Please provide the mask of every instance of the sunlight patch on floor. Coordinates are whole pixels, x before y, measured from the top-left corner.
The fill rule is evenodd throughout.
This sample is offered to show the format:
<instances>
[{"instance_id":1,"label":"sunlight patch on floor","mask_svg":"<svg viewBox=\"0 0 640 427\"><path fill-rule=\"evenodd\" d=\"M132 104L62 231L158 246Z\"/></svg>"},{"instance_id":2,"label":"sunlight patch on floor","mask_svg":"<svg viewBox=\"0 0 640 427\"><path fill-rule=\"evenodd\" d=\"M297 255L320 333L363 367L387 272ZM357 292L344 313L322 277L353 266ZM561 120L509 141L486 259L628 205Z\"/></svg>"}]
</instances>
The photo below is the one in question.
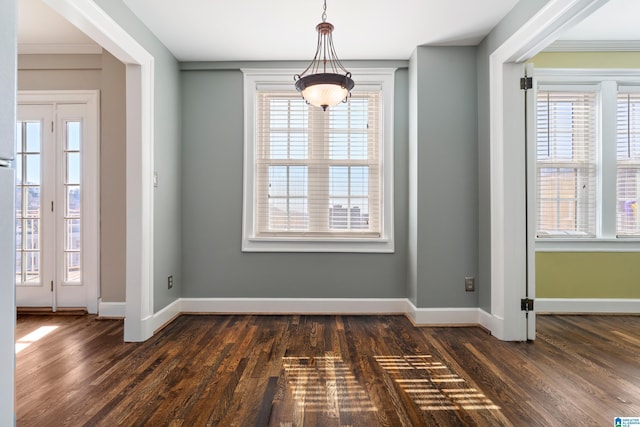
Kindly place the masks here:
<instances>
[{"instance_id":1,"label":"sunlight patch on floor","mask_svg":"<svg viewBox=\"0 0 640 427\"><path fill-rule=\"evenodd\" d=\"M15 353L17 354L32 344L36 342L55 330L59 326L43 326L17 340L15 346Z\"/></svg>"},{"instance_id":2,"label":"sunlight patch on floor","mask_svg":"<svg viewBox=\"0 0 640 427\"><path fill-rule=\"evenodd\" d=\"M475 388L468 387L466 380L453 372L444 364L436 360L430 355L417 355L413 356L374 356L377 362L412 399L423 411L451 410L495 410L501 408L496 405L481 392Z\"/></svg>"},{"instance_id":3,"label":"sunlight patch on floor","mask_svg":"<svg viewBox=\"0 0 640 427\"><path fill-rule=\"evenodd\" d=\"M290 389L296 405L304 408L304 411L321 412L333 417L338 417L339 413L352 412L366 412L377 411L364 389L359 383L351 370L341 358L329 355L324 357L283 357L287 385Z\"/></svg>"}]
</instances>

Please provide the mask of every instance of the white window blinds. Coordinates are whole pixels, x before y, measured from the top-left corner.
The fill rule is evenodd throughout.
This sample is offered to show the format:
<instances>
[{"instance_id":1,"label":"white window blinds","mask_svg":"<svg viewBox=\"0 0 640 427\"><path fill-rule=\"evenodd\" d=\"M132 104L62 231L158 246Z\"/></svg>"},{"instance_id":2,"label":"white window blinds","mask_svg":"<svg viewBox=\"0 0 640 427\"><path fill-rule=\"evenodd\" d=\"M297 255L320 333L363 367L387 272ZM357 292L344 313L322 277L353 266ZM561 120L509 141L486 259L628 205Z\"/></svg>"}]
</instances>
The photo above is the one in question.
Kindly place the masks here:
<instances>
[{"instance_id":1,"label":"white window blinds","mask_svg":"<svg viewBox=\"0 0 640 427\"><path fill-rule=\"evenodd\" d=\"M616 210L617 214L616 227L618 236L631 236L636 237L640 236L640 222L638 212L638 207L640 192L640 93L618 93L617 101L617 203ZM624 88L619 89L623 92Z\"/></svg>"},{"instance_id":2,"label":"white window blinds","mask_svg":"<svg viewBox=\"0 0 640 427\"><path fill-rule=\"evenodd\" d=\"M596 237L597 156L596 93L592 92L556 91L539 90L537 97L537 157L536 161L537 177L537 237Z\"/></svg>"},{"instance_id":3,"label":"white window blinds","mask_svg":"<svg viewBox=\"0 0 640 427\"><path fill-rule=\"evenodd\" d=\"M296 91L256 90L255 190L255 237L381 237L381 195L381 91L354 92L349 101L325 111L307 106Z\"/></svg>"}]
</instances>

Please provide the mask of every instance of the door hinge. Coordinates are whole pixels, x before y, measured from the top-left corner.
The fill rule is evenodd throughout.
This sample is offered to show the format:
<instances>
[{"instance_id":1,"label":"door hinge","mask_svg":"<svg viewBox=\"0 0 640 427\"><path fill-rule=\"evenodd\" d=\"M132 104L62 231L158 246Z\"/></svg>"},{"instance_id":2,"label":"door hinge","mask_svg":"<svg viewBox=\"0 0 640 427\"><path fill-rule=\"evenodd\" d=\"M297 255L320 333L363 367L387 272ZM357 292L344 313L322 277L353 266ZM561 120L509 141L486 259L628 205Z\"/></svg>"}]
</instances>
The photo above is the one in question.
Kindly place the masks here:
<instances>
[{"instance_id":1,"label":"door hinge","mask_svg":"<svg viewBox=\"0 0 640 427\"><path fill-rule=\"evenodd\" d=\"M522 299L521 300L521 311L527 311L525 312L534 311L534 299L526 298Z\"/></svg>"},{"instance_id":2,"label":"door hinge","mask_svg":"<svg viewBox=\"0 0 640 427\"><path fill-rule=\"evenodd\" d=\"M54 130L54 121L51 121L51 131L53 134Z\"/></svg>"},{"instance_id":3,"label":"door hinge","mask_svg":"<svg viewBox=\"0 0 640 427\"><path fill-rule=\"evenodd\" d=\"M532 77L524 77L520 79L520 86L521 90L525 90L532 89L533 87L533 81Z\"/></svg>"},{"instance_id":4,"label":"door hinge","mask_svg":"<svg viewBox=\"0 0 640 427\"><path fill-rule=\"evenodd\" d=\"M55 202L51 201L51 212L54 212L54 203Z\"/></svg>"},{"instance_id":5,"label":"door hinge","mask_svg":"<svg viewBox=\"0 0 640 427\"><path fill-rule=\"evenodd\" d=\"M50 291L53 292L54 290L54 288L53 279L50 284Z\"/></svg>"}]
</instances>

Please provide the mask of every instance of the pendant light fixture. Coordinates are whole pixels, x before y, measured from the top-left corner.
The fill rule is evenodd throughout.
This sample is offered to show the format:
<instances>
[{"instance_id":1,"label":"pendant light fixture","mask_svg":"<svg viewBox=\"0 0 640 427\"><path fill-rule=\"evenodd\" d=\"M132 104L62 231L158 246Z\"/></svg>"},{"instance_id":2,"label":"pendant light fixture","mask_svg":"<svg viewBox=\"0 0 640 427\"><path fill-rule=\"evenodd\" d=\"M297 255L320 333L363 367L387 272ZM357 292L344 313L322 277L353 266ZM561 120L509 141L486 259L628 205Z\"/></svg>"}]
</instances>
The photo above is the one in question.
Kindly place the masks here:
<instances>
[{"instance_id":1,"label":"pendant light fixture","mask_svg":"<svg viewBox=\"0 0 640 427\"><path fill-rule=\"evenodd\" d=\"M355 84L351 77L351 73L347 71L338 58L333 44L332 35L334 28L332 24L326 21L326 0L324 0L324 5L321 23L316 26L318 34L317 48L313 59L308 67L300 74L294 75L295 86L307 103L321 108L326 111L329 106L334 106L348 99Z\"/></svg>"}]
</instances>

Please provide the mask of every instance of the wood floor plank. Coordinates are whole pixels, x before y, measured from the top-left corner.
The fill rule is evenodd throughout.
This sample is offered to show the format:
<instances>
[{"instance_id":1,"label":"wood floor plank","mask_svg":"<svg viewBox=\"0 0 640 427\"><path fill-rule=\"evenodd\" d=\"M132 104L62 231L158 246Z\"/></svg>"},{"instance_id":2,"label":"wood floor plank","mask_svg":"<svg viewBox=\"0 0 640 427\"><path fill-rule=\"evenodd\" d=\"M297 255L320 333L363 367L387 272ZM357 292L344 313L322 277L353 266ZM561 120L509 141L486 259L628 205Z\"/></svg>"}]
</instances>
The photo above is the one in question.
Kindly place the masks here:
<instances>
[{"instance_id":1,"label":"wood floor plank","mask_svg":"<svg viewBox=\"0 0 640 427\"><path fill-rule=\"evenodd\" d=\"M538 316L538 338L534 343L501 342L479 328L416 328L403 316L298 316L182 315L144 343L123 343L123 321L100 320L88 315L19 315L15 332L20 350L16 356L17 426L286 426L497 426L610 425L615 416L640 416L640 316ZM33 332L49 332L38 338Z\"/></svg>"}]
</instances>

